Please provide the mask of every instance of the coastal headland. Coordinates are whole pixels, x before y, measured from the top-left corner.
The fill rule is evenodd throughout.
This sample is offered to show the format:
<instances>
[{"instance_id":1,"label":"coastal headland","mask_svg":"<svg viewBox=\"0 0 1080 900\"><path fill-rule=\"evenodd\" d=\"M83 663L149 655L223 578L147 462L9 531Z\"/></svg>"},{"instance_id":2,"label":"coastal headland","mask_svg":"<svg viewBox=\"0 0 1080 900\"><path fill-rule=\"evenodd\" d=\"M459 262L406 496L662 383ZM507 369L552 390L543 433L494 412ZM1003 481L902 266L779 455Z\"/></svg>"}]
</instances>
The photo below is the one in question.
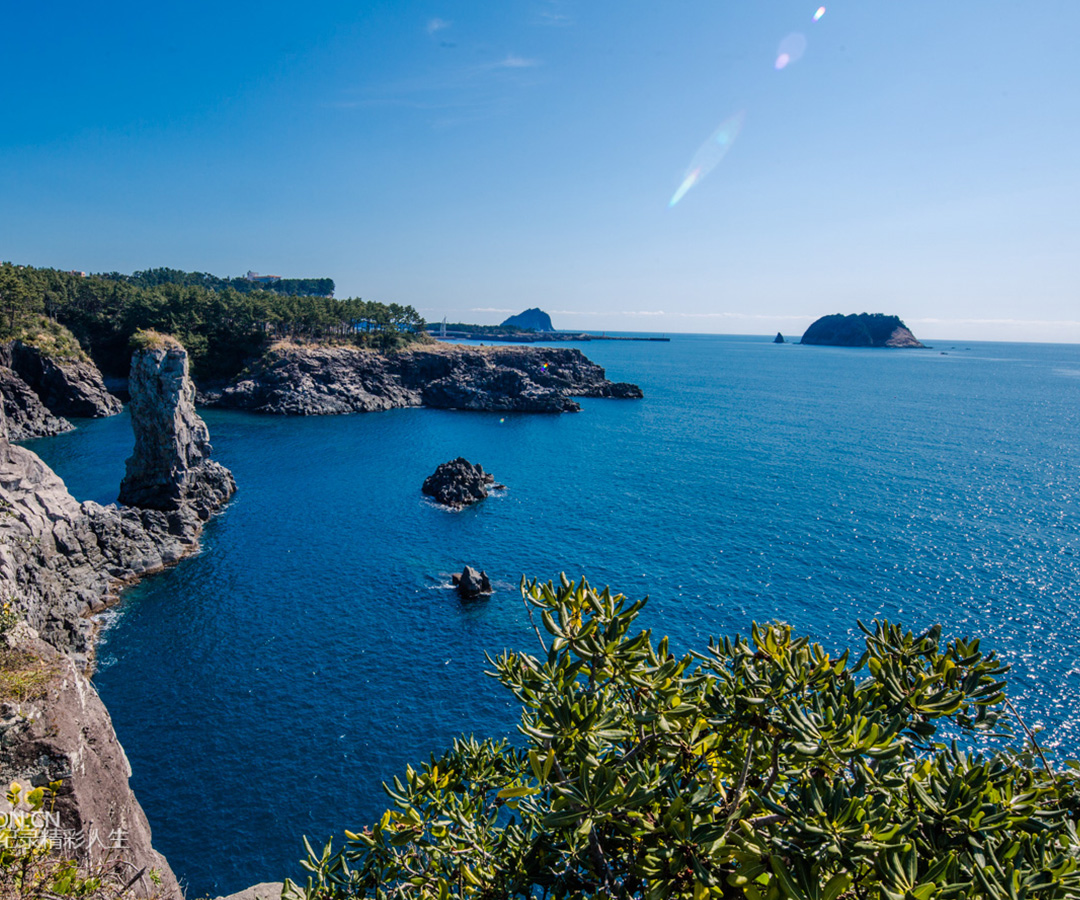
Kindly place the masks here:
<instances>
[{"instance_id":1,"label":"coastal headland","mask_svg":"<svg viewBox=\"0 0 1080 900\"><path fill-rule=\"evenodd\" d=\"M205 392L204 400L210 406L289 415L327 415L423 406L440 409L558 413L580 410L579 397L634 399L644 395L637 385L609 381L604 370L575 348L471 347L439 343L413 345L395 353L386 354L345 345L312 346L283 343L273 347L232 382L219 390Z\"/></svg>"}]
</instances>

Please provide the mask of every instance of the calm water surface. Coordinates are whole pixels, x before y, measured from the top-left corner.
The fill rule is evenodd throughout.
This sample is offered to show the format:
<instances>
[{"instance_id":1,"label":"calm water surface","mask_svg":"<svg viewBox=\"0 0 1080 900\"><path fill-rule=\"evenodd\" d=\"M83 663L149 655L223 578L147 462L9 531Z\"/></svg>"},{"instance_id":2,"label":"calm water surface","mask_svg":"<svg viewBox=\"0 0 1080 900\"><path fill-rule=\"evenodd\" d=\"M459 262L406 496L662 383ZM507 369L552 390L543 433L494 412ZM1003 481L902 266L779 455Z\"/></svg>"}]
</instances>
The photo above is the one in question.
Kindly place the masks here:
<instances>
[{"instance_id":1,"label":"calm water surface","mask_svg":"<svg viewBox=\"0 0 1080 900\"><path fill-rule=\"evenodd\" d=\"M297 875L302 833L320 841L375 820L387 804L379 784L462 733L511 734L518 715L511 699L485 674L484 652L535 645L516 587L520 577L582 576L634 596L651 595L644 622L683 648L702 646L710 634L747 631L750 621L783 618L837 649L858 643L855 618L891 617L920 629L940 621L950 633L979 633L1013 664L1012 694L1064 752L1080 752L1080 489L1080 346L937 342L934 351L889 352L775 345L757 337L675 336L670 344L595 342L581 348L615 379L641 383L645 401L584 400L581 414L556 417L412 410L342 417L292 419L206 411L217 458L237 476L237 499L206 530L202 554L128 592L104 633L96 681L134 768L132 784L149 817L157 845L195 897L233 892L254 882ZM113 500L132 441L126 414L33 445L80 499ZM482 464L510 489L461 514L445 512L423 500L418 487L438 463L460 454ZM450 573L467 563L486 569L497 588L490 600L464 604L448 586Z\"/></svg>"}]
</instances>

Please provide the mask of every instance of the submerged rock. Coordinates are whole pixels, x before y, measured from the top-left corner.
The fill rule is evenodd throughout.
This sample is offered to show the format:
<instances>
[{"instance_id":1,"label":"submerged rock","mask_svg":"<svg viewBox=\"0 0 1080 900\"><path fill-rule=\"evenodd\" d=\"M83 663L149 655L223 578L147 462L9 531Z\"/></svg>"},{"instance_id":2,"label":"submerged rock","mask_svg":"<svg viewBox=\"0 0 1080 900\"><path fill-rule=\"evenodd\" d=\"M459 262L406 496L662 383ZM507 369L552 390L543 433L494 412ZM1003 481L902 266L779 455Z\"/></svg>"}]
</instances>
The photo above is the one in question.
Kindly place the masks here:
<instances>
[{"instance_id":1,"label":"submerged rock","mask_svg":"<svg viewBox=\"0 0 1080 900\"><path fill-rule=\"evenodd\" d=\"M490 581L485 571L478 571L467 564L460 575L456 574L452 575L452 583L463 597L470 598L493 593Z\"/></svg>"},{"instance_id":2,"label":"submerged rock","mask_svg":"<svg viewBox=\"0 0 1080 900\"><path fill-rule=\"evenodd\" d=\"M8 421L9 437L11 441L23 441L35 438L52 436L72 430L73 426L63 418L55 416L46 408L37 395L14 371L5 366L0 366L0 403L3 407Z\"/></svg>"},{"instance_id":3,"label":"submerged rock","mask_svg":"<svg viewBox=\"0 0 1080 900\"><path fill-rule=\"evenodd\" d=\"M0 363L7 365L30 387L53 415L94 418L112 416L122 411L122 402L106 390L101 373L89 359L79 359L50 357L34 346L16 340L4 345L0 355Z\"/></svg>"},{"instance_id":4,"label":"submerged rock","mask_svg":"<svg viewBox=\"0 0 1080 900\"><path fill-rule=\"evenodd\" d=\"M460 509L486 498L490 489L504 489L505 485L495 483L494 476L483 471L482 466L473 464L461 456L437 467L434 473L426 478L422 487L422 493L432 497L439 503L454 509Z\"/></svg>"}]
</instances>

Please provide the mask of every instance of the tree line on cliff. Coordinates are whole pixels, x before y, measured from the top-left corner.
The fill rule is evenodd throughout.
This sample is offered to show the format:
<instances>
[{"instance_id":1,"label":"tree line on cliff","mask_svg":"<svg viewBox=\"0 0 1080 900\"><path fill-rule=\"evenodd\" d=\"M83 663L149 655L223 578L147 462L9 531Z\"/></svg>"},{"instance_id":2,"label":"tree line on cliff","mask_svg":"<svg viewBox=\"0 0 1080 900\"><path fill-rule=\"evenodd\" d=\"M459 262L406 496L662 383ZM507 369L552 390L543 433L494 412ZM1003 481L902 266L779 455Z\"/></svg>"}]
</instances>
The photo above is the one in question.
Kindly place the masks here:
<instances>
[{"instance_id":1,"label":"tree line on cliff","mask_svg":"<svg viewBox=\"0 0 1080 900\"><path fill-rule=\"evenodd\" d=\"M160 269L128 276L90 275L4 263L0 267L0 340L36 335L48 320L65 325L105 372L126 374L131 336L140 329L152 329L175 335L186 346L195 372L201 377L222 378L231 376L276 340L344 341L385 350L399 347L424 335L425 321L413 307L347 298L280 293L255 286L238 289L233 280Z\"/></svg>"}]
</instances>

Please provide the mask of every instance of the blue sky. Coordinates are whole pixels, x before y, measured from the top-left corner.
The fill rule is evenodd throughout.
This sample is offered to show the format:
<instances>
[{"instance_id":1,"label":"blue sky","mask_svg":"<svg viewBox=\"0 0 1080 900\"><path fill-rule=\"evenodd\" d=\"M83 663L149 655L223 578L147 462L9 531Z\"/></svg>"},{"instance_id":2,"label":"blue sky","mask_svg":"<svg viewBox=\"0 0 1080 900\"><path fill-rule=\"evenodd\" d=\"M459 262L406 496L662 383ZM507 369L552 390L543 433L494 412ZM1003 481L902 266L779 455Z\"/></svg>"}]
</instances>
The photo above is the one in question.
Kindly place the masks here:
<instances>
[{"instance_id":1,"label":"blue sky","mask_svg":"<svg viewBox=\"0 0 1080 900\"><path fill-rule=\"evenodd\" d=\"M798 333L821 313L869 311L898 313L923 337L1080 341L1080 4L1074 1L827 2L825 15L813 22L818 4L780 0L673 0L669 3L597 0L251 3L8 4L0 126L0 257L20 263L99 272L165 266L233 275L248 271L335 278L339 294L412 304L428 318L489 322L534 305L550 311L557 327L666 332ZM721 161L669 208L697 152L724 121L741 113L742 127ZM806 51L777 69L783 41Z\"/></svg>"}]
</instances>

